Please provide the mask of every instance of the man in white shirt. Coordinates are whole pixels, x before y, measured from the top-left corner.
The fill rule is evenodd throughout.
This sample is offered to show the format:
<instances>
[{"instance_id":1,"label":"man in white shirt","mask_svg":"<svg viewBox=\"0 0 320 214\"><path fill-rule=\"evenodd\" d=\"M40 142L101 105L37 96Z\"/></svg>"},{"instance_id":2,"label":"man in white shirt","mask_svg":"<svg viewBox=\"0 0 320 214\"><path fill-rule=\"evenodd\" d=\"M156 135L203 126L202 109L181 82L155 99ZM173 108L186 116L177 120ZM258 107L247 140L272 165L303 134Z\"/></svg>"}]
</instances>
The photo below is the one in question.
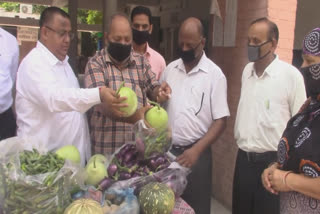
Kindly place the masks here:
<instances>
[{"instance_id":1,"label":"man in white shirt","mask_svg":"<svg viewBox=\"0 0 320 214\"><path fill-rule=\"evenodd\" d=\"M205 40L203 33L203 27L199 19L193 18L188 18L182 24L179 31L178 44L180 58L169 64L161 77L161 81L167 81L171 87L172 91L171 99L166 102L166 110L168 111L170 127L172 128L172 148L170 152L177 156L177 162L185 167L191 168L192 172L188 177L188 183L182 197L187 203L191 205L195 212L201 214L210 214L211 194L211 185L212 181L211 177L211 146L218 138L225 128L226 124L226 119L229 115L229 111L227 101L227 84L226 79L220 68L206 57L204 50Z\"/></svg>"},{"instance_id":2,"label":"man in white shirt","mask_svg":"<svg viewBox=\"0 0 320 214\"><path fill-rule=\"evenodd\" d=\"M33 136L37 138L46 145L47 149L54 150L65 145L74 145L79 149L81 156L81 164L83 165L90 156L90 141L87 122L84 113L93 106L101 103L104 108L112 114L120 117L125 115L117 109L127 105L119 103L127 98L117 98L115 92L108 88L104 87L88 89L80 89L77 79L69 65L67 53L69 48L70 42L74 35L71 31L70 16L58 7L49 7L42 12L40 19L40 38L36 46L22 61L18 71L17 82L16 108L17 114L18 136Z\"/></svg>"},{"instance_id":3,"label":"man in white shirt","mask_svg":"<svg viewBox=\"0 0 320 214\"><path fill-rule=\"evenodd\" d=\"M16 75L18 67L19 59L19 49L17 41L15 37L0 27L0 140L10 137L15 136L16 130L16 124L14 114L11 107L13 103L13 99L12 90L15 83Z\"/></svg>"},{"instance_id":4,"label":"man in white shirt","mask_svg":"<svg viewBox=\"0 0 320 214\"><path fill-rule=\"evenodd\" d=\"M304 103L306 96L303 77L297 69L290 65L280 60L274 53L278 44L279 32L276 24L266 18L262 18L252 22L249 28L248 35L248 56L250 63L246 65L243 72L241 94L236 119L234 131L237 144L239 148L237 157L234 177L233 194L233 214L274 214L279 213L279 198L264 190L261 181L261 175L263 171L271 162L276 161L276 157L277 145L289 119L298 112L300 106Z\"/></svg>"},{"instance_id":5,"label":"man in white shirt","mask_svg":"<svg viewBox=\"0 0 320 214\"><path fill-rule=\"evenodd\" d=\"M137 6L132 10L131 17L132 26L133 42L132 41L134 51L144 56L148 61L151 67L152 72L156 74L156 78L158 81L162 73L166 66L165 60L162 55L150 47L148 43L152 32L153 27L151 19L152 17L150 9L146 7L142 6Z\"/></svg>"}]
</instances>

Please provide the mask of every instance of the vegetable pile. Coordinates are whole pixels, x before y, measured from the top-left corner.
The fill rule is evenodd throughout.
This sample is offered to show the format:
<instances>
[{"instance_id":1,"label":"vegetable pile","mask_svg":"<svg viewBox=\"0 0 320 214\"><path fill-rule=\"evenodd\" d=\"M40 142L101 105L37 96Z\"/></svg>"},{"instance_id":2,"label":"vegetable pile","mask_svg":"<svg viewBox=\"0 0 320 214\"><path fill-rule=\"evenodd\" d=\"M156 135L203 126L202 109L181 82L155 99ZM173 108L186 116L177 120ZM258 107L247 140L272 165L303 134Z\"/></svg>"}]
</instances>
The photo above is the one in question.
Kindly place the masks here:
<instances>
[{"instance_id":1,"label":"vegetable pile","mask_svg":"<svg viewBox=\"0 0 320 214\"><path fill-rule=\"evenodd\" d=\"M49 152L42 156L37 150L33 149L33 151L24 151L19 154L20 172L15 168L18 164L15 165L13 161L6 164L2 164L2 185L3 190L6 194L4 200L4 209L7 213L16 214L29 214L44 213L48 214L52 213L57 214L62 213L67 205L71 202L71 198L70 194L65 194L64 189L65 182L63 176L58 176L58 173L64 164L64 160L58 157L55 153ZM21 173L21 177L17 179L11 178L10 174L17 173Z\"/></svg>"},{"instance_id":2,"label":"vegetable pile","mask_svg":"<svg viewBox=\"0 0 320 214\"><path fill-rule=\"evenodd\" d=\"M108 177L101 181L99 186L101 190L105 190L104 186L110 186L109 184L114 180L116 181L121 180L125 180L136 177L150 175L155 172L157 172L168 167L170 165L170 161L168 157L164 154L160 154L156 156L149 159L139 159L138 152L135 145L131 144L126 144L121 148L117 154L115 154L112 160L107 169L108 173ZM108 185L104 185L104 183L108 183Z\"/></svg>"}]
</instances>

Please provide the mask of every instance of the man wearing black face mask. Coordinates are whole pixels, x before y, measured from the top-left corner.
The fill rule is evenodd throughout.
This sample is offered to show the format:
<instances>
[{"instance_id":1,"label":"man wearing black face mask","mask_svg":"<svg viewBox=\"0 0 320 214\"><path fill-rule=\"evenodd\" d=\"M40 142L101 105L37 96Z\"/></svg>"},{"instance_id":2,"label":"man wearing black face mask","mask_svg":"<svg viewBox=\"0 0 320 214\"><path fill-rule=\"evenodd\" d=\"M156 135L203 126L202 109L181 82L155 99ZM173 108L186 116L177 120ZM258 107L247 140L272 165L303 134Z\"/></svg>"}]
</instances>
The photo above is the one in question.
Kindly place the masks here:
<instances>
[{"instance_id":1,"label":"man wearing black face mask","mask_svg":"<svg viewBox=\"0 0 320 214\"><path fill-rule=\"evenodd\" d=\"M138 98L138 110L132 116L126 117L115 117L104 111L99 106L95 106L89 114L90 136L91 136L93 153L111 154L125 143L134 141L134 134L132 128L132 124L139 120L144 118L144 113L151 107L147 105L147 98L161 103L165 101L170 97L171 89L166 82L159 84L144 57L140 55L132 54L132 32L128 18L124 15L120 14L112 15L106 36L106 48L98 52L91 58L86 67L85 85L89 88L100 86L106 86L115 90L119 88L122 82L125 82L125 86L131 88L136 94Z\"/></svg>"},{"instance_id":2,"label":"man wearing black face mask","mask_svg":"<svg viewBox=\"0 0 320 214\"><path fill-rule=\"evenodd\" d=\"M241 94L236 119L234 131L236 142L239 148L237 156L234 176L233 193L233 214L275 214L279 213L279 197L271 194L264 190L261 180L261 172L271 163L277 160L277 145L283 131L289 119L296 114L306 98L304 84L302 76L298 70L292 66L280 60L274 53L276 49L279 37L279 32L276 24L265 18L261 18L252 22L249 28L248 35L248 57L250 62L244 69L242 76Z\"/></svg>"},{"instance_id":3,"label":"man wearing black face mask","mask_svg":"<svg viewBox=\"0 0 320 214\"><path fill-rule=\"evenodd\" d=\"M205 39L203 33L203 27L199 19L193 18L188 18L182 24L180 28L178 41L180 58L169 64L161 77L161 81L168 81L172 89L172 98L166 103L166 107L169 117L169 122L172 128L172 149L169 151L177 157L177 162L185 167L191 168L192 172L188 177L188 183L182 197L188 204L190 204L197 214L210 214L211 194L211 146L218 138L225 128L226 124L226 119L229 115L229 111L227 101L227 86L226 79L220 68L209 59L206 56L203 50L205 43Z\"/></svg>"},{"instance_id":4,"label":"man wearing black face mask","mask_svg":"<svg viewBox=\"0 0 320 214\"><path fill-rule=\"evenodd\" d=\"M153 26L151 23L151 12L149 8L142 6L137 6L132 10L131 17L132 26L133 40L133 48L135 52L144 56L148 61L151 67L152 72L156 74L156 78L158 81L166 65L164 58L156 51L151 48L148 43L152 32Z\"/></svg>"}]
</instances>

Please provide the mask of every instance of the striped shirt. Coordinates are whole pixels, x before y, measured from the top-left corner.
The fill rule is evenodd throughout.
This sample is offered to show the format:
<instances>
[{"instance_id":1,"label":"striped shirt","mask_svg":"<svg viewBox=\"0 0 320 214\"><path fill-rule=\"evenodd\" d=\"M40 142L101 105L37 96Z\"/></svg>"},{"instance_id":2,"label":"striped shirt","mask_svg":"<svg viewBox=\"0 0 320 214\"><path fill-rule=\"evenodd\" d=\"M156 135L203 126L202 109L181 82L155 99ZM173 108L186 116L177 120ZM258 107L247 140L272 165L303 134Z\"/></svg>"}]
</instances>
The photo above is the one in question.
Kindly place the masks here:
<instances>
[{"instance_id":1,"label":"striped shirt","mask_svg":"<svg viewBox=\"0 0 320 214\"><path fill-rule=\"evenodd\" d=\"M85 87L90 88L105 86L111 88L115 91L119 88L123 80L125 82L125 86L133 89L137 95L138 99L138 109L147 103L147 94L150 94L159 83L156 79L155 74L151 71L150 66L144 57L132 52L126 66L121 70L111 61L106 50L102 49L101 51L97 52L95 56L91 58L86 67L85 76ZM118 122L107 117L103 114L100 108L100 104L92 108L88 113L88 116L90 131L92 154L100 153L101 154L110 154L127 142L130 142L134 140L133 125L125 122Z\"/></svg>"}]
</instances>

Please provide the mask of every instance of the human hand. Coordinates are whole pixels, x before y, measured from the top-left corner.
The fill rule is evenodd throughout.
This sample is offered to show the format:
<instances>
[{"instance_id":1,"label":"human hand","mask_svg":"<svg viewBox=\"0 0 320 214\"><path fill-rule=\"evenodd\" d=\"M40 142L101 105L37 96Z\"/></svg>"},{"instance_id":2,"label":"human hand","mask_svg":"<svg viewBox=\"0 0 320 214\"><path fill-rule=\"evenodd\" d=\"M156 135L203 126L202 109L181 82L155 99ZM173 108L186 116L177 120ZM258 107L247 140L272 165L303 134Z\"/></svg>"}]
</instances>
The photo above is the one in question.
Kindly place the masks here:
<instances>
[{"instance_id":1,"label":"human hand","mask_svg":"<svg viewBox=\"0 0 320 214\"><path fill-rule=\"evenodd\" d=\"M192 147L186 150L180 155L176 158L176 160L180 165L185 167L190 168L196 163L200 155L200 154L196 149L195 147Z\"/></svg>"},{"instance_id":2,"label":"human hand","mask_svg":"<svg viewBox=\"0 0 320 214\"><path fill-rule=\"evenodd\" d=\"M142 107L138 109L134 115L135 119L134 120L135 122L140 120L144 120L145 123L148 127L149 125L145 120L145 115L147 111L153 107L153 106L147 104L147 105Z\"/></svg>"},{"instance_id":3,"label":"human hand","mask_svg":"<svg viewBox=\"0 0 320 214\"><path fill-rule=\"evenodd\" d=\"M270 182L272 189L273 189L278 192L284 192L291 191L291 190L284 182L285 176L287 172L288 171L278 170L280 169L275 169L272 173L268 175L268 178Z\"/></svg>"},{"instance_id":4,"label":"human hand","mask_svg":"<svg viewBox=\"0 0 320 214\"><path fill-rule=\"evenodd\" d=\"M277 169L277 163L274 163L274 164L270 166L264 170L261 176L262 183L265 189L270 192L274 194L278 194L279 193L272 188L269 178L269 175L272 174L275 169Z\"/></svg>"},{"instance_id":5,"label":"human hand","mask_svg":"<svg viewBox=\"0 0 320 214\"><path fill-rule=\"evenodd\" d=\"M125 117L126 115L127 114L121 111L120 112L120 108L129 106L128 105L128 104L122 102L128 98L124 97L120 97L116 92L109 88L105 87L101 87L100 92L100 97L104 111L109 117Z\"/></svg>"},{"instance_id":6,"label":"human hand","mask_svg":"<svg viewBox=\"0 0 320 214\"><path fill-rule=\"evenodd\" d=\"M168 83L164 81L160 86L158 91L157 100L158 103L162 103L168 100L169 99L170 99L172 91L171 88Z\"/></svg>"}]
</instances>

